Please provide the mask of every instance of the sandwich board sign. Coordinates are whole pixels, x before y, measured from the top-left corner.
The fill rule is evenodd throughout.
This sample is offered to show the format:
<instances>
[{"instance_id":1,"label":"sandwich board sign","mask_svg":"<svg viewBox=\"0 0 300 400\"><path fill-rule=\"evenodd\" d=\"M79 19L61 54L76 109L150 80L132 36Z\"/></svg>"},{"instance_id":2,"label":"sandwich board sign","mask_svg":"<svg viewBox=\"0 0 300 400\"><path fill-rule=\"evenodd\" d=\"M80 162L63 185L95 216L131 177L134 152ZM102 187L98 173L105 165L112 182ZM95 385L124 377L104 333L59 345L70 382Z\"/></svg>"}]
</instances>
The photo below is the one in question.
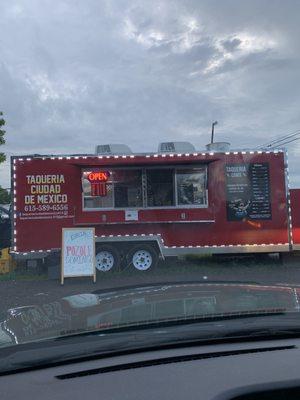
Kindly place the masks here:
<instances>
[{"instance_id":1,"label":"sandwich board sign","mask_svg":"<svg viewBox=\"0 0 300 400\"><path fill-rule=\"evenodd\" d=\"M62 228L62 244L61 267L61 284L64 284L64 278L71 277L85 277L92 276L94 283L96 280L95 255L95 228Z\"/></svg>"}]
</instances>

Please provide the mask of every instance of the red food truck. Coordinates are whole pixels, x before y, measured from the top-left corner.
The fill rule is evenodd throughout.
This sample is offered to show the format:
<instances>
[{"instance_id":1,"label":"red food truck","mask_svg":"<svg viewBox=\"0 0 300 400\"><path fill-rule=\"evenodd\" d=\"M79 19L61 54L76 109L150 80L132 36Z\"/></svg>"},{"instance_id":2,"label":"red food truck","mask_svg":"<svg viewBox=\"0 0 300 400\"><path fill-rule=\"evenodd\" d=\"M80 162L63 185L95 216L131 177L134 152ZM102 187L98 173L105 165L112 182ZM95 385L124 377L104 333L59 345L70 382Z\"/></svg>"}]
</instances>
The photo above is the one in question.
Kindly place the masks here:
<instances>
[{"instance_id":1,"label":"red food truck","mask_svg":"<svg viewBox=\"0 0 300 400\"><path fill-rule=\"evenodd\" d=\"M292 231L292 240L293 244L292 246L294 250L296 250L300 251L300 189L291 189L290 192L291 209Z\"/></svg>"},{"instance_id":2,"label":"red food truck","mask_svg":"<svg viewBox=\"0 0 300 400\"><path fill-rule=\"evenodd\" d=\"M120 265L122 260L126 260L139 270L146 270L155 264L160 257L196 254L271 252L288 252L300 249L300 190L289 190L286 154L284 150L233 150L210 146L208 151L196 151L191 144L183 142L160 143L158 153L132 153L128 147L123 145L111 145L97 146L95 155L33 155L12 158L13 218L12 253L25 255L38 254L44 256L61 248L62 228L79 227L95 227L96 265L100 271L107 271Z\"/></svg>"}]
</instances>

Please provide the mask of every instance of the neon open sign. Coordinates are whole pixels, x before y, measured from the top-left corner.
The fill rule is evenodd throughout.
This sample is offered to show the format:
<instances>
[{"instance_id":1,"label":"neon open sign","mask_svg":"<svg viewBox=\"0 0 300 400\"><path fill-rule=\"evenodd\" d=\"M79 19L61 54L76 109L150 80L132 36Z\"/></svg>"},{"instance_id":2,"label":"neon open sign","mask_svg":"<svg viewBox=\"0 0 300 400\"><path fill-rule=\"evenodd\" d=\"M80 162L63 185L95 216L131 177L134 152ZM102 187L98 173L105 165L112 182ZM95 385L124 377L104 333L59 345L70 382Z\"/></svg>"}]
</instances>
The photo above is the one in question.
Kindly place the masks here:
<instances>
[{"instance_id":1,"label":"neon open sign","mask_svg":"<svg viewBox=\"0 0 300 400\"><path fill-rule=\"evenodd\" d=\"M93 171L89 173L87 177L90 182L107 182L108 179L110 175L108 171Z\"/></svg>"},{"instance_id":2,"label":"neon open sign","mask_svg":"<svg viewBox=\"0 0 300 400\"><path fill-rule=\"evenodd\" d=\"M106 196L107 194L107 182L111 174L107 171L93 171L89 173L87 177L88 179L91 184L91 195L94 196Z\"/></svg>"}]
</instances>

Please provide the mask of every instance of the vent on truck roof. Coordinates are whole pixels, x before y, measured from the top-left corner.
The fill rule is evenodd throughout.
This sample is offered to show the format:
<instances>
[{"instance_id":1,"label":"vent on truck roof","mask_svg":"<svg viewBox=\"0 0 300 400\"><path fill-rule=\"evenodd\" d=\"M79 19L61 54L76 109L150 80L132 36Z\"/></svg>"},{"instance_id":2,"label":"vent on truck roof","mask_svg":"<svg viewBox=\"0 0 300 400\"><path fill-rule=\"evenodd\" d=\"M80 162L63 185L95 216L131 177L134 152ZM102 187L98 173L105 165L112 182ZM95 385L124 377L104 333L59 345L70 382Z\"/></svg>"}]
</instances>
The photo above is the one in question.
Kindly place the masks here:
<instances>
[{"instance_id":1,"label":"vent on truck roof","mask_svg":"<svg viewBox=\"0 0 300 400\"><path fill-rule=\"evenodd\" d=\"M230 147L230 143L226 142L213 142L215 143L210 143L206 145L206 149L209 151L221 151L219 152L225 151L229 151Z\"/></svg>"},{"instance_id":2,"label":"vent on truck roof","mask_svg":"<svg viewBox=\"0 0 300 400\"><path fill-rule=\"evenodd\" d=\"M158 148L158 152L161 153L192 153L196 151L194 146L191 143L187 142L163 142L159 144Z\"/></svg>"},{"instance_id":3,"label":"vent on truck roof","mask_svg":"<svg viewBox=\"0 0 300 400\"><path fill-rule=\"evenodd\" d=\"M123 155L132 154L132 152L130 148L127 145L123 144L106 144L104 145L97 145L95 151L96 154L99 155Z\"/></svg>"}]
</instances>

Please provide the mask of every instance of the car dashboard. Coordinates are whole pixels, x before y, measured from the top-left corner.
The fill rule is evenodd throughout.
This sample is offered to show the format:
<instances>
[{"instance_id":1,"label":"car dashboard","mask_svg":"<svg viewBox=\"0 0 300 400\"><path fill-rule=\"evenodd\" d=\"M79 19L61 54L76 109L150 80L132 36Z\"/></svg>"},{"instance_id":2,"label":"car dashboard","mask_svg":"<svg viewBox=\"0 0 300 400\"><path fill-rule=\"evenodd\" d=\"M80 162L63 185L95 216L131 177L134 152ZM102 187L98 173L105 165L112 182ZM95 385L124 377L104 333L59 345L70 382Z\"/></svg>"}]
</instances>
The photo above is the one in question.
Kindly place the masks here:
<instances>
[{"instance_id":1,"label":"car dashboard","mask_svg":"<svg viewBox=\"0 0 300 400\"><path fill-rule=\"evenodd\" d=\"M300 339L288 339L286 340L270 340L184 347L161 350L140 352L111 357L103 357L89 361L71 363L0 376L1 399L70 399L74 400L105 399L123 400L128 399L164 399L181 400L185 399L262 400L276 400L300 398Z\"/></svg>"}]
</instances>

